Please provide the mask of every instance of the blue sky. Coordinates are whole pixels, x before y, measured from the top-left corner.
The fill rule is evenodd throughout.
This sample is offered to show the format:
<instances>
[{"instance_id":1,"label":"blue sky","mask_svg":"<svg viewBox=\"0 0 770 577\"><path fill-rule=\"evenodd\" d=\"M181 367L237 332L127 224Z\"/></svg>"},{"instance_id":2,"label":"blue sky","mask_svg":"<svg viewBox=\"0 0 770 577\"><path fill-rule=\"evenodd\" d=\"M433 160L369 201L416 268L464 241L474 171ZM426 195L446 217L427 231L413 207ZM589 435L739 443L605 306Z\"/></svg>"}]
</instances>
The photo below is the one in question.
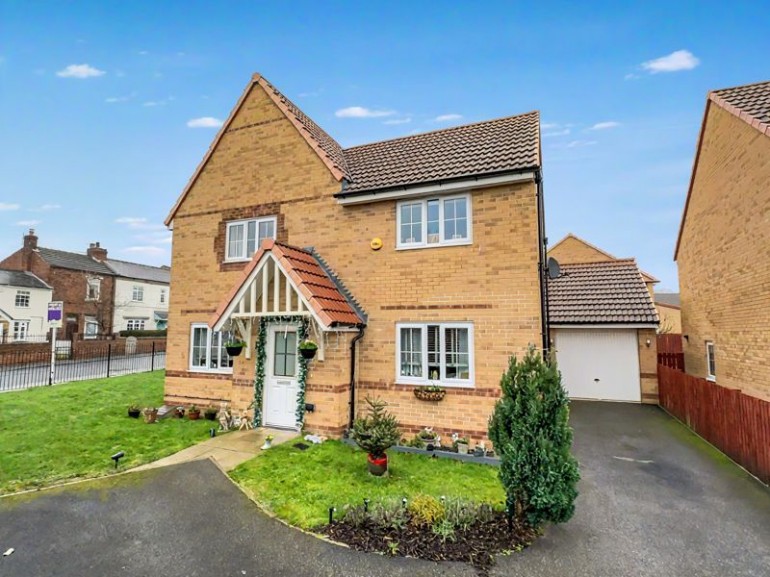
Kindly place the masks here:
<instances>
[{"instance_id":1,"label":"blue sky","mask_svg":"<svg viewBox=\"0 0 770 577\"><path fill-rule=\"evenodd\" d=\"M16 250L27 227L35 226L43 246L83 251L89 242L100 240L113 257L158 264L170 262L170 235L161 224L216 133L216 120L225 119L253 72L261 72L344 146L539 109L542 115L547 231L552 244L570 231L618 256L636 256L642 268L661 279L659 289L677 289L673 250L707 92L712 89L769 79L766 63L770 40L760 3L686 2L584 2L387 2L33 2L0 0L0 247L2 256Z\"/></svg>"}]
</instances>

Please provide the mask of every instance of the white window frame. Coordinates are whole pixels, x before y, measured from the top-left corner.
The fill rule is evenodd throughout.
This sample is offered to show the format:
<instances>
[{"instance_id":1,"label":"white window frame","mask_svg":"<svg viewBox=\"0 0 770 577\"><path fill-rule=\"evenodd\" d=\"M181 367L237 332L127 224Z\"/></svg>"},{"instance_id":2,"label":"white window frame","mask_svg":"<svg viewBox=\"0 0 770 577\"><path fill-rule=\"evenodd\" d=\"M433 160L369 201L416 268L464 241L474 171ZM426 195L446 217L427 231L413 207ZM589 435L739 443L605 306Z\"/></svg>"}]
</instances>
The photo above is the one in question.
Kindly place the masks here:
<instances>
[{"instance_id":1,"label":"white window frame","mask_svg":"<svg viewBox=\"0 0 770 577\"><path fill-rule=\"evenodd\" d=\"M460 246L473 244L472 215L471 193L463 193L454 195L425 197L421 199L410 199L396 202L396 250L406 250L447 246ZM444 212L445 201L465 199L466 203L467 231L467 238L444 240L444 234L445 221ZM422 209L422 242L401 242L401 206L421 203ZM434 243L428 243L427 225L428 221L428 201L439 200L439 241Z\"/></svg>"},{"instance_id":2,"label":"white window frame","mask_svg":"<svg viewBox=\"0 0 770 577\"><path fill-rule=\"evenodd\" d=\"M214 332L210 329L206 323L191 323L189 335L188 361L189 371L199 373L208 373L233 374L233 367L228 366L224 367L219 366L215 367L211 367L212 344ZM194 330L202 328L206 328L206 367L195 366L192 364L194 339L193 338ZM217 360L217 364L221 366L222 360L221 355ZM224 343L216 350L221 353Z\"/></svg>"},{"instance_id":3,"label":"white window frame","mask_svg":"<svg viewBox=\"0 0 770 577\"><path fill-rule=\"evenodd\" d=\"M706 366L707 380L712 381L716 381L716 368L715 349L713 341L705 341L706 357ZM712 362L714 366L714 373L712 373L711 368Z\"/></svg>"},{"instance_id":4,"label":"white window frame","mask_svg":"<svg viewBox=\"0 0 770 577\"><path fill-rule=\"evenodd\" d=\"M166 303L166 299L167 293L165 288L161 288L160 291L159 300L160 304L164 304Z\"/></svg>"},{"instance_id":5,"label":"white window frame","mask_svg":"<svg viewBox=\"0 0 770 577\"><path fill-rule=\"evenodd\" d=\"M95 278L88 278L87 281L87 286L86 299L84 300L91 301L98 301L100 297L101 279ZM94 287L95 296L91 297L91 287Z\"/></svg>"},{"instance_id":6,"label":"white window frame","mask_svg":"<svg viewBox=\"0 0 770 577\"><path fill-rule=\"evenodd\" d=\"M13 320L13 342L23 342L28 341L30 320Z\"/></svg>"},{"instance_id":7,"label":"white window frame","mask_svg":"<svg viewBox=\"0 0 770 577\"><path fill-rule=\"evenodd\" d=\"M445 387L474 388L475 382L474 329L472 322L446 322L430 321L428 322L402 322L396 323L395 345L396 355L395 369L396 373L396 384L413 385L422 385L437 384ZM422 377L413 377L400 375L401 357L401 329L416 328L421 329L422 333L421 339L422 347L422 364L424 373L428 370L428 325L438 326L440 343L439 347L440 369L439 379L431 379L427 373ZM449 328L468 329L469 379L451 379L445 377L446 368L445 331Z\"/></svg>"},{"instance_id":8,"label":"white window frame","mask_svg":"<svg viewBox=\"0 0 770 577\"><path fill-rule=\"evenodd\" d=\"M17 290L14 303L16 308L30 308L31 296L31 291L25 290Z\"/></svg>"},{"instance_id":9,"label":"white window frame","mask_svg":"<svg viewBox=\"0 0 770 577\"><path fill-rule=\"evenodd\" d=\"M126 330L131 331L138 331L145 330L145 323L146 319L140 318L130 318L126 320ZM138 323L138 327L134 326Z\"/></svg>"},{"instance_id":10,"label":"white window frame","mask_svg":"<svg viewBox=\"0 0 770 577\"><path fill-rule=\"evenodd\" d=\"M84 322L84 339L96 339L99 334L99 324L98 320L94 317L85 317ZM89 325L97 327L96 328L95 332L89 332Z\"/></svg>"},{"instance_id":11,"label":"white window frame","mask_svg":"<svg viewBox=\"0 0 770 577\"><path fill-rule=\"evenodd\" d=\"M273 228L273 232L272 239L275 240L277 233L277 216L268 216L264 217L237 220L227 222L224 255L225 262L241 262L250 261L254 254L259 250L261 242L259 240L259 227L261 223L272 222ZM243 225L243 237L240 254L232 257L229 256L230 236L232 227ZM247 255L248 231L248 223L255 222L257 238L256 237L255 253Z\"/></svg>"},{"instance_id":12,"label":"white window frame","mask_svg":"<svg viewBox=\"0 0 770 577\"><path fill-rule=\"evenodd\" d=\"M132 285L132 302L144 302L144 286L140 285Z\"/></svg>"}]
</instances>

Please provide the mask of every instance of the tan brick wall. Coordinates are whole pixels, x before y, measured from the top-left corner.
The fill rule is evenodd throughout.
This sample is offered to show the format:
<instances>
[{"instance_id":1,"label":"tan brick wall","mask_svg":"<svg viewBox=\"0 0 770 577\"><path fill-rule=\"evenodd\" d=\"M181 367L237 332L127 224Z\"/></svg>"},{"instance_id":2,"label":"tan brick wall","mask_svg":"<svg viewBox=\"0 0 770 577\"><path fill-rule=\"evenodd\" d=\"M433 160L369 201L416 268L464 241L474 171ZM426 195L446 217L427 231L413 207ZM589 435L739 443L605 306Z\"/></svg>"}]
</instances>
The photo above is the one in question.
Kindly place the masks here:
<instances>
[{"instance_id":1,"label":"tan brick wall","mask_svg":"<svg viewBox=\"0 0 770 577\"><path fill-rule=\"evenodd\" d=\"M606 262L614 260L611 256L605 254L575 237L568 237L548 251L548 256L554 258L561 264L583 263L596 262Z\"/></svg>"},{"instance_id":2,"label":"tan brick wall","mask_svg":"<svg viewBox=\"0 0 770 577\"><path fill-rule=\"evenodd\" d=\"M637 330L639 355L640 377L642 403L653 404L658 404L657 352L656 329L650 329L641 329Z\"/></svg>"},{"instance_id":3,"label":"tan brick wall","mask_svg":"<svg viewBox=\"0 0 770 577\"><path fill-rule=\"evenodd\" d=\"M257 215L266 204L278 210L278 238L296 246L314 246L368 312L369 320L358 358L359 402L370 389L392 403L405 428L413 430L425 426L473 432L474 436L485 434L488 415L510 353L523 353L529 343L540 344L540 306L537 273L537 219L534 183L501 186L472 193L473 245L469 246L396 251L396 201L387 201L357 206L339 206L332 196L340 187L319 159L259 86L253 90L174 219L173 270L169 316L166 399L199 398L203 394L234 401L235 388L228 380L180 377L187 370L190 322L207 322L222 298L241 276L236 265L222 266L223 246L221 235L223 222L246 206ZM430 321L474 321L476 389L449 392L447 399L432 409L414 398L411 386L395 385L395 324L400 321ZM326 361L313 361L306 400L316 403L316 413L306 415L308 428L324 431L339 430L348 420L349 345L351 333L327 336ZM243 355L235 362L237 379L253 378L253 358L246 369ZM373 237L381 237L384 247L375 253L368 246Z\"/></svg>"},{"instance_id":4,"label":"tan brick wall","mask_svg":"<svg viewBox=\"0 0 770 577\"><path fill-rule=\"evenodd\" d=\"M655 306L660 318L660 327L662 331L673 334L679 334L682 332L681 313L680 308L672 307L656 302Z\"/></svg>"},{"instance_id":5,"label":"tan brick wall","mask_svg":"<svg viewBox=\"0 0 770 577\"><path fill-rule=\"evenodd\" d=\"M715 344L717 382L722 386L739 389L750 395L770 400L770 252L770 139L743 121L715 105L710 105L686 219L682 233L677 262L679 268L682 323L686 371L701 378L707 376L705 342L711 339Z\"/></svg>"}]
</instances>

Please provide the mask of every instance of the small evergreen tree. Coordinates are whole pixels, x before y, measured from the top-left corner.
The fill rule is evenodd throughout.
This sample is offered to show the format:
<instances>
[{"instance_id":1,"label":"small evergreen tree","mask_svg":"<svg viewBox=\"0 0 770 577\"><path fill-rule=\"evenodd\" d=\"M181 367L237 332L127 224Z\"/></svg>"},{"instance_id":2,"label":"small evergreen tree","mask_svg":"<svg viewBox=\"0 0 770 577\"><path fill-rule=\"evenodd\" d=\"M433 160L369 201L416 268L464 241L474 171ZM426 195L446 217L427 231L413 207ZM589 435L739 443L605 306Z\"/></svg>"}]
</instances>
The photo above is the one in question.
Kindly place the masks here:
<instances>
[{"instance_id":1,"label":"small evergreen tree","mask_svg":"<svg viewBox=\"0 0 770 577\"><path fill-rule=\"evenodd\" d=\"M578 464L571 454L572 432L568 423L569 411L567 395L561 384L561 376L554 363L546 361L531 347L520 363L515 356L511 357L508 369L501 379L502 398L497 402L489 424L489 436L501 460L500 477L506 493L506 508L508 515L536 527L545 522L559 523L568 521L573 515L579 477Z\"/></svg>"},{"instance_id":2,"label":"small evergreen tree","mask_svg":"<svg viewBox=\"0 0 770 577\"><path fill-rule=\"evenodd\" d=\"M364 450L375 458L379 458L385 455L385 451L397 443L400 438L397 419L385 409L387 403L379 399L370 399L368 396L365 400L368 405L368 415L362 418L358 418L354 421L351 436L360 448Z\"/></svg>"}]
</instances>

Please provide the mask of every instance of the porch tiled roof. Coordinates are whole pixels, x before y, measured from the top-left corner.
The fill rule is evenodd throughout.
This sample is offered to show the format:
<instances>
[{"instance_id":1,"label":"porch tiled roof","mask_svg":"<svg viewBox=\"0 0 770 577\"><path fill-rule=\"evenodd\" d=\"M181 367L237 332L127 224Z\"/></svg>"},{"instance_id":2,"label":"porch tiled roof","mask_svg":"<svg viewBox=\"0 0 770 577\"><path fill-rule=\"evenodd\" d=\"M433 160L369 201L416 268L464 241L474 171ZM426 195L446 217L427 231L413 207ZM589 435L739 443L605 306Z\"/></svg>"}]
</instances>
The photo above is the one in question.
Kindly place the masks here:
<instances>
[{"instance_id":1,"label":"porch tiled roof","mask_svg":"<svg viewBox=\"0 0 770 577\"><path fill-rule=\"evenodd\" d=\"M323 324L327 327L357 325L366 322L359 315L332 278L326 273L313 252L267 239L244 270L243 275L220 305L209 323L210 327L217 324L233 301L243 285L261 262L265 254L271 253Z\"/></svg>"},{"instance_id":2,"label":"porch tiled roof","mask_svg":"<svg viewBox=\"0 0 770 577\"><path fill-rule=\"evenodd\" d=\"M553 325L566 324L580 325L601 324L622 324L631 323L658 324L658 316L651 297L646 287L640 271L633 259L620 259L612 261L577 264L566 264L561 266L561 275L557 278L548 280L548 299L549 323Z\"/></svg>"}]
</instances>

